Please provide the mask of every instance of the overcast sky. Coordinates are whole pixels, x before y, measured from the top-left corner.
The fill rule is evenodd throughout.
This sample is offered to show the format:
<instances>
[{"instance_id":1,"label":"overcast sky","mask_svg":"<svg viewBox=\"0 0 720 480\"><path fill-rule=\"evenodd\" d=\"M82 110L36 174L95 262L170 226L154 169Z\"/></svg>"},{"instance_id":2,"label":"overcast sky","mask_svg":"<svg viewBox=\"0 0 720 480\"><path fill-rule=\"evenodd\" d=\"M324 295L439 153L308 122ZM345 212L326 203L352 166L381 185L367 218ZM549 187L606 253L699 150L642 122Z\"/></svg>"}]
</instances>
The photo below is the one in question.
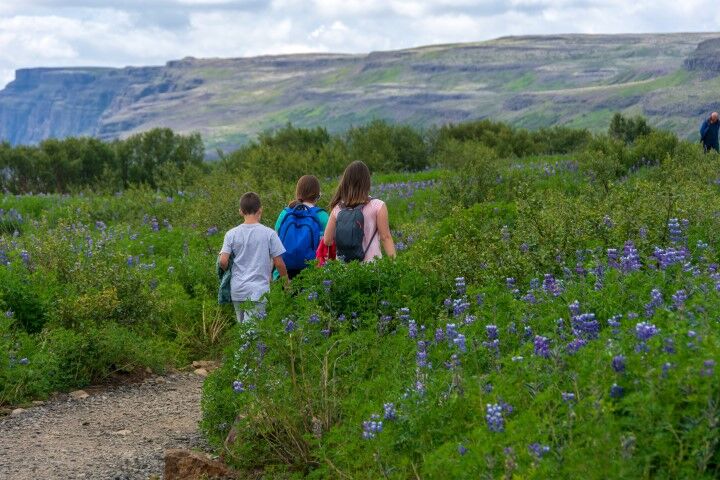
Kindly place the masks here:
<instances>
[{"instance_id":1,"label":"overcast sky","mask_svg":"<svg viewBox=\"0 0 720 480\"><path fill-rule=\"evenodd\" d=\"M508 35L555 33L621 33L715 31L720 23L720 8L704 0L345 0L0 0L0 88L14 78L14 69L35 66L97 65L102 66L152 65L187 56L204 57L232 57L279 53L311 52L362 52L402 48L439 43L476 41Z\"/></svg>"}]
</instances>

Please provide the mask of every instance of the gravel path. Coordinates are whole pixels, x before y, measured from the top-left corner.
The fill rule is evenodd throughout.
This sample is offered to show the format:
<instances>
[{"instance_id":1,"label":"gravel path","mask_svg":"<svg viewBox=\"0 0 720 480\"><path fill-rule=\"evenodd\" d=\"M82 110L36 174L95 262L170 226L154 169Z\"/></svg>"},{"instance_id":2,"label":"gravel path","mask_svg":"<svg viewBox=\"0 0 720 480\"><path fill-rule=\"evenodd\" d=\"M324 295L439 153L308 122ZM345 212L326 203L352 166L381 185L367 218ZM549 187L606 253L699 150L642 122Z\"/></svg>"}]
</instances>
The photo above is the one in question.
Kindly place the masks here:
<instances>
[{"instance_id":1,"label":"gravel path","mask_svg":"<svg viewBox=\"0 0 720 480\"><path fill-rule=\"evenodd\" d=\"M122 386L77 400L64 396L42 406L32 407L21 413L0 418L0 479L16 480L89 479L146 480L154 475L161 478L164 466L163 453L166 448L207 448L197 427L200 416L200 398L203 378L190 373L175 373L164 377L153 377L140 384Z\"/></svg>"}]
</instances>

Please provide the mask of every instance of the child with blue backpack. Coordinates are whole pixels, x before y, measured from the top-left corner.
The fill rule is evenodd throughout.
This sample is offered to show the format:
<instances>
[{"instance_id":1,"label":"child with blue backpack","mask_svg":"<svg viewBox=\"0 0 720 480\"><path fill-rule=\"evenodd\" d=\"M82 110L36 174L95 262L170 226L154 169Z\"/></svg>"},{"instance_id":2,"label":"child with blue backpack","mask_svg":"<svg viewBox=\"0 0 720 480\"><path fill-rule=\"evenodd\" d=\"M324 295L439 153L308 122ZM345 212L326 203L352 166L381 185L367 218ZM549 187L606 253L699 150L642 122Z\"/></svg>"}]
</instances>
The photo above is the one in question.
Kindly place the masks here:
<instances>
[{"instance_id":1,"label":"child with blue backpack","mask_svg":"<svg viewBox=\"0 0 720 480\"><path fill-rule=\"evenodd\" d=\"M321 196L319 180L315 176L309 175L304 175L297 182L294 200L281 212L275 224L275 229L286 250L282 257L287 268L288 275L291 279L300 273L307 266L307 262L315 260L315 252L324 233L329 217L328 213L316 205Z\"/></svg>"}]
</instances>

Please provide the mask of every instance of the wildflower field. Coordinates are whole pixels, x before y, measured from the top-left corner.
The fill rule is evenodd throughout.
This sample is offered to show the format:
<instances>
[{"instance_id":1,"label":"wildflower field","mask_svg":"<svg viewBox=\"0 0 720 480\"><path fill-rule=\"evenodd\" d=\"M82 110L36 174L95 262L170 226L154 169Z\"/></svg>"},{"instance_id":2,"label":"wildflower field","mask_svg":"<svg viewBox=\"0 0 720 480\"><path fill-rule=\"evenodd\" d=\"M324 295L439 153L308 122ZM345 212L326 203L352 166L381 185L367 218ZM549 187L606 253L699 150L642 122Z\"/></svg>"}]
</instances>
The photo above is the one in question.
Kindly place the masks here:
<instances>
[{"instance_id":1,"label":"wildflower field","mask_svg":"<svg viewBox=\"0 0 720 480\"><path fill-rule=\"evenodd\" d=\"M149 367L157 371L211 355L225 361L204 383L202 430L228 463L259 478L717 478L720 474L718 359L720 320L720 157L664 132L651 131L621 139L560 129L535 134L478 121L421 134L405 127L371 125L338 139L289 128L220 160L179 192L131 186L120 193L5 195L0 201L0 306L4 313L0 325L0 403L16 403L98 380L112 371ZM387 202L399 256L367 265L330 263L327 267L306 269L286 291L277 284L269 294L267 314L257 325L234 325L231 310L216 306L215 259L224 231L238 222L237 200L244 191L256 190L264 201L264 223L271 225L291 195L298 172L319 175L328 198L344 163L367 158L373 172L374 194Z\"/></svg>"}]
</instances>

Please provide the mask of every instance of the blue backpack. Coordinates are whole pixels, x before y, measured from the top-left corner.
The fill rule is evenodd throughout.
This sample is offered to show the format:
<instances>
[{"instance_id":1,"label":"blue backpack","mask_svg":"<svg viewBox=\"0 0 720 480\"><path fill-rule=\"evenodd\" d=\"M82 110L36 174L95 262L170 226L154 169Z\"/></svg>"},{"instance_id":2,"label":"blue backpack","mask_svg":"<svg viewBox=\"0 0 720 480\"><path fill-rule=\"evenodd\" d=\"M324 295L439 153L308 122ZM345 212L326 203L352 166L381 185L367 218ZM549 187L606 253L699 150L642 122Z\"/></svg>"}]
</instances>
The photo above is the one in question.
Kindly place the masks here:
<instances>
[{"instance_id":1,"label":"blue backpack","mask_svg":"<svg viewBox=\"0 0 720 480\"><path fill-rule=\"evenodd\" d=\"M286 250L283 257L286 267L293 270L300 270L306 268L307 262L316 259L316 252L323 230L322 226L316 215L322 209L318 207L309 207L303 204L298 204L295 208L285 207L286 214L280 226L278 234Z\"/></svg>"}]
</instances>

